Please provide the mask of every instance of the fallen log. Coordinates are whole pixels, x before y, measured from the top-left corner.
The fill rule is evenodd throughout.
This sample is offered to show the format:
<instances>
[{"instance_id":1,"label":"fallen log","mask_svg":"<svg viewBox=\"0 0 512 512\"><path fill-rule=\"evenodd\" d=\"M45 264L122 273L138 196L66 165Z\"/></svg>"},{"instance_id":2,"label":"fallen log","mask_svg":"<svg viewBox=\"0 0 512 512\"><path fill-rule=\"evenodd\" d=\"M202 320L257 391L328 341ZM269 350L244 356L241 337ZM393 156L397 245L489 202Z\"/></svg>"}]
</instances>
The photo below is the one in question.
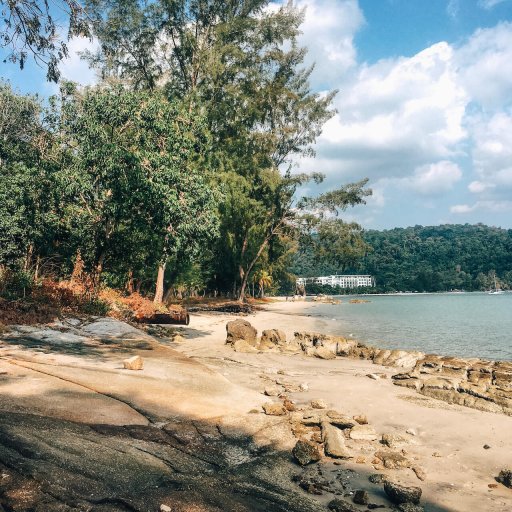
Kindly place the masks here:
<instances>
[{"instance_id":1,"label":"fallen log","mask_svg":"<svg viewBox=\"0 0 512 512\"><path fill-rule=\"evenodd\" d=\"M185 308L180 310L172 310L168 312L164 313L156 312L136 319L139 323L154 324L170 324L189 325L190 321L190 317L188 312Z\"/></svg>"}]
</instances>

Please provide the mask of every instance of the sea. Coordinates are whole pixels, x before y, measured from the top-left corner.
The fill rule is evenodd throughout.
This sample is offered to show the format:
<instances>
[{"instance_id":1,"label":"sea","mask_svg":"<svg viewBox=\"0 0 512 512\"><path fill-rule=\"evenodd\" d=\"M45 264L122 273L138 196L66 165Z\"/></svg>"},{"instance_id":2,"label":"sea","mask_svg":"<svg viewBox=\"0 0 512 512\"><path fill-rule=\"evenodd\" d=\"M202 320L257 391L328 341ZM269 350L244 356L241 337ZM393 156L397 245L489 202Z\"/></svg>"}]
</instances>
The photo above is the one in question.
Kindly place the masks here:
<instances>
[{"instance_id":1,"label":"sea","mask_svg":"<svg viewBox=\"0 0 512 512\"><path fill-rule=\"evenodd\" d=\"M307 313L318 318L318 331L352 337L367 344L381 348L415 350L431 353L469 358L475 357L493 360L512 360L512 291L497 296L478 292L465 293L407 294L356 296L340 296L335 298L341 300L342 304L311 303ZM367 303L352 304L348 301L358 298L371 301Z\"/></svg>"}]
</instances>

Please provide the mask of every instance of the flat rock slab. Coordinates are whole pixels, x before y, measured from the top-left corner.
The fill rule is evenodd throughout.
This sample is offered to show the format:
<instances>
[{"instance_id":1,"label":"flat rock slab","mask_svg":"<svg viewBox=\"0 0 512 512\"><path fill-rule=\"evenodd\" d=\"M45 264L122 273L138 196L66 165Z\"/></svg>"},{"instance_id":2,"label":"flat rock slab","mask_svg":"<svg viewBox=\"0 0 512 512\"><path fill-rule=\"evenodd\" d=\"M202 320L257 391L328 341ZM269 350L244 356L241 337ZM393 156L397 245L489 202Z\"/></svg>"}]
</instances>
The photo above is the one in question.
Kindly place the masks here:
<instances>
[{"instance_id":1,"label":"flat rock slab","mask_svg":"<svg viewBox=\"0 0 512 512\"><path fill-rule=\"evenodd\" d=\"M152 337L140 330L124 322L111 318L101 318L91 323L81 326L80 330L92 336L103 338L121 340L134 340L155 341Z\"/></svg>"},{"instance_id":2,"label":"flat rock slab","mask_svg":"<svg viewBox=\"0 0 512 512\"><path fill-rule=\"evenodd\" d=\"M151 426L124 427L107 425L89 426L27 414L0 414L0 473L2 477L0 497L0 510L50 512L77 511L126 512L144 512L160 510L160 504L172 504L172 510L216 512L227 510L246 512L271 510L277 512L319 512L325 509L308 496L298 491L290 479L296 469L288 459L289 453L268 450L262 454L254 454L254 439L241 431L227 432L211 422L173 421L174 428L165 431ZM207 436L216 431L216 438Z\"/></svg>"}]
</instances>

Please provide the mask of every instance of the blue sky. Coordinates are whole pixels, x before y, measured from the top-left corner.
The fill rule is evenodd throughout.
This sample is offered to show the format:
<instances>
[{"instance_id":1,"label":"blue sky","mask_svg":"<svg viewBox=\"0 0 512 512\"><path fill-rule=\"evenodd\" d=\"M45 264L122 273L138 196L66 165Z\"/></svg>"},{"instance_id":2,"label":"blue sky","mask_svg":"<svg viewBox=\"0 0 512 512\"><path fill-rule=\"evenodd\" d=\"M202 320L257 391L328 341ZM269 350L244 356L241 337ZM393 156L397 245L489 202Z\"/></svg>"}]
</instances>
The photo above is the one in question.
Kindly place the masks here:
<instances>
[{"instance_id":1,"label":"blue sky","mask_svg":"<svg viewBox=\"0 0 512 512\"><path fill-rule=\"evenodd\" d=\"M367 205L347 213L347 218L359 222L369 229L424 224L480 222L512 229L512 0L300 0L298 4L306 9L301 42L309 48L308 63L317 63L311 81L315 91L340 90L334 102L338 112L327 124L316 145L317 158L298 160L299 170L324 172L327 176L324 189L369 176L374 195ZM24 92L37 92L45 96L56 91L56 86L45 83L43 71L30 63L22 73L11 64L3 64L2 76ZM93 83L94 75L77 56L77 52L91 45L89 41L75 40L70 45L72 57L62 65L63 76L84 83Z\"/></svg>"}]
</instances>

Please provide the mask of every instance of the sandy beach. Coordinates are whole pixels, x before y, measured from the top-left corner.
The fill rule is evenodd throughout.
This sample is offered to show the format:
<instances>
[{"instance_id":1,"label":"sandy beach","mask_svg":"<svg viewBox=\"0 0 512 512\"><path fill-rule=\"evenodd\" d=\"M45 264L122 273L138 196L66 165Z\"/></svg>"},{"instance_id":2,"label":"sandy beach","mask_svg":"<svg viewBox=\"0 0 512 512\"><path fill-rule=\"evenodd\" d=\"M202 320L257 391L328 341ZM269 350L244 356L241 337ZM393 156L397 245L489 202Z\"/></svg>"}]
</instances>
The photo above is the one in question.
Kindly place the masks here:
<instances>
[{"instance_id":1,"label":"sandy beach","mask_svg":"<svg viewBox=\"0 0 512 512\"><path fill-rule=\"evenodd\" d=\"M173 329L179 336L151 336L120 322L100 319L54 325L50 328L26 328L2 335L0 349L0 469L4 478L0 483L0 503L7 512L37 510L158 511L162 504L174 512L208 510L325 510L334 497L342 497L350 503L354 490L367 490L370 504L393 508L381 485L369 482L368 476L378 473L407 486L422 487L421 505L428 511L437 512L480 510L502 512L512 510L512 491L494 480L501 470L512 464L512 417L453 405L420 395L413 390L395 386L390 378L398 370L376 365L369 361L339 357L330 361L297 354L235 352L226 342L226 323L239 317L249 321L258 331L279 328L291 338L296 330L329 333L329 321L310 316L310 303L283 301L265 305L263 310L243 317L222 313L193 313L190 326ZM351 418L363 414L376 434L375 440L347 438L346 445L352 454L350 459L325 458L302 469L290 455L298 436L293 434L293 418L309 410L311 401L322 399L327 407ZM267 416L261 405L282 400L262 393L268 386L281 386L297 410L286 416ZM408 462L395 470L383 466L374 453L391 449ZM139 354L144 360L143 371L124 370L122 359ZM306 493L303 483L309 479L325 487L320 495ZM386 448L380 439L387 433L395 445ZM368 510L367 506L350 504L356 510Z\"/></svg>"}]
</instances>

